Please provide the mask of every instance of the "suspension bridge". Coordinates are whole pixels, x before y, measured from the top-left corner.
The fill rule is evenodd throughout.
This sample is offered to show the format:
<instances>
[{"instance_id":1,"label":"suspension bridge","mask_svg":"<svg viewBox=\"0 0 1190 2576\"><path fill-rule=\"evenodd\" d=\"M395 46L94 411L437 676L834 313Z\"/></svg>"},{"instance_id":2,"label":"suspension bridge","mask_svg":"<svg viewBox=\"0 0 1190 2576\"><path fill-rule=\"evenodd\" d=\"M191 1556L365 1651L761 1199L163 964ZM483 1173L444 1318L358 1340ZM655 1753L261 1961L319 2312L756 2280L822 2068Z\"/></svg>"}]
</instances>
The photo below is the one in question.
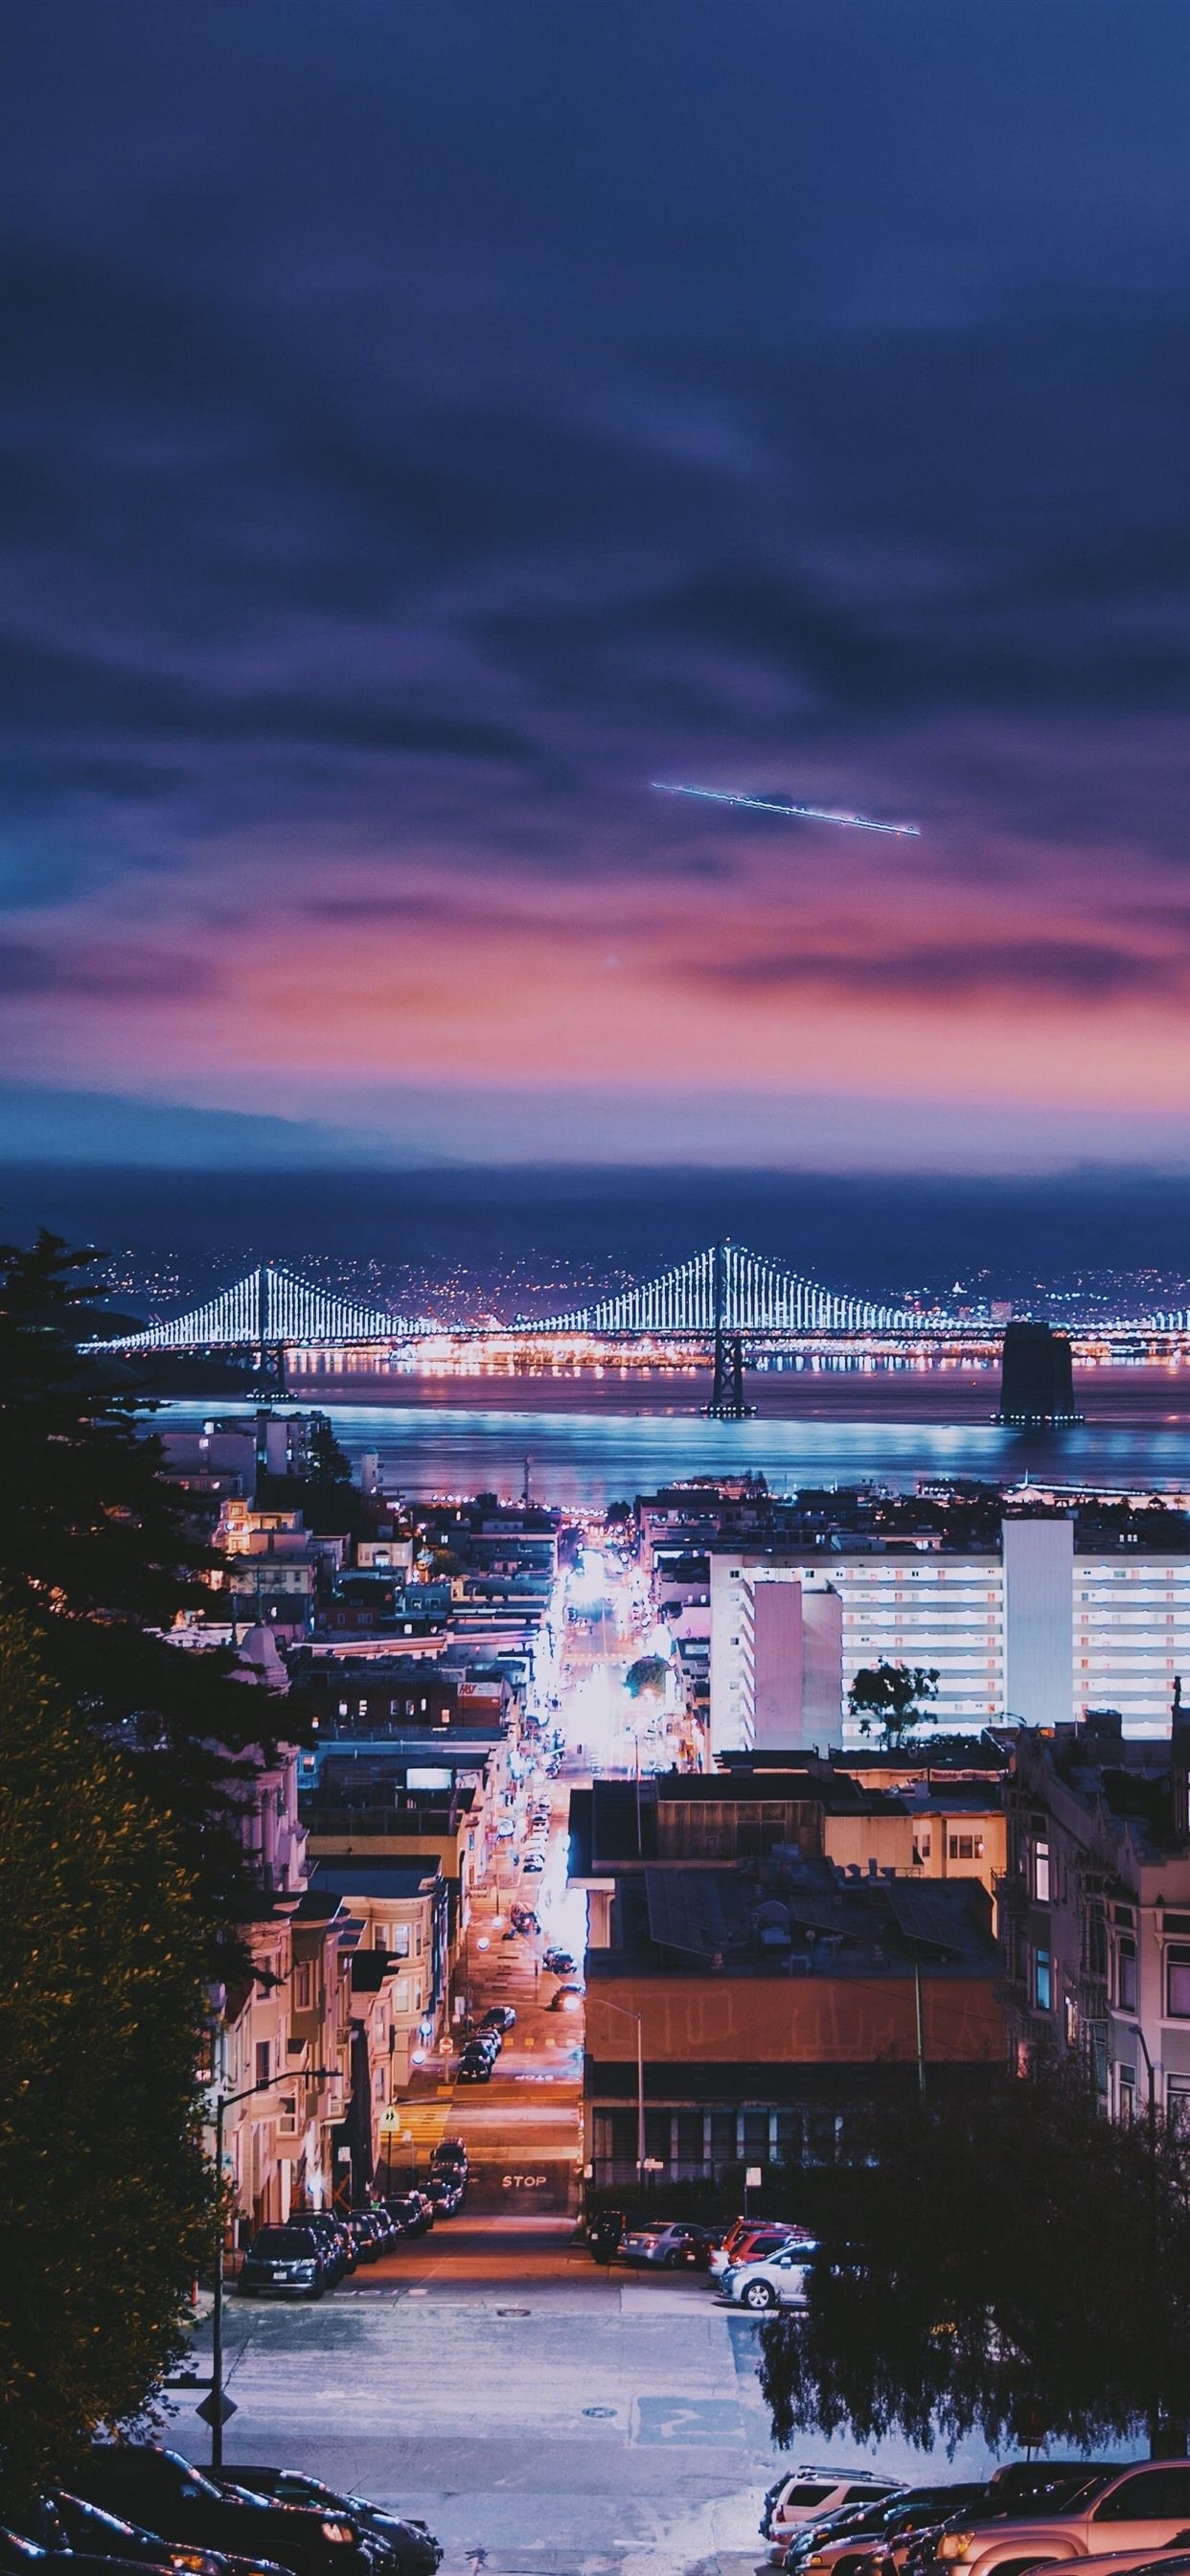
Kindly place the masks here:
<instances>
[{"instance_id":1,"label":"suspension bridge","mask_svg":"<svg viewBox=\"0 0 1190 2576\"><path fill-rule=\"evenodd\" d=\"M401 1316L313 1287L283 1267L263 1264L206 1303L97 1347L134 1354L158 1352L199 1353L296 1349L395 1348L447 1333L454 1339L596 1340L624 1342L662 1340L710 1342L719 1334L795 1338L872 1333L920 1334L938 1321L904 1309L834 1292L774 1261L727 1242L707 1248L649 1281L553 1317L459 1328L431 1318Z\"/></svg>"}]
</instances>

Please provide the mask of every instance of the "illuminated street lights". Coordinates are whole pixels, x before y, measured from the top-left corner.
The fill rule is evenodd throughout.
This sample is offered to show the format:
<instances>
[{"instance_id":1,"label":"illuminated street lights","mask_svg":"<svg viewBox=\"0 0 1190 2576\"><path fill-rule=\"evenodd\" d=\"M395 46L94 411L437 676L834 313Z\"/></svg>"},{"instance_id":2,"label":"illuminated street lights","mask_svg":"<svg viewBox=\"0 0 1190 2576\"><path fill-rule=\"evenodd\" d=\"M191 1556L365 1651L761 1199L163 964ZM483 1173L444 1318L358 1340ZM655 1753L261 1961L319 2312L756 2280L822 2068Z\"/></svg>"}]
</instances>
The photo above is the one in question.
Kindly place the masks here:
<instances>
[{"instance_id":1,"label":"illuminated street lights","mask_svg":"<svg viewBox=\"0 0 1190 2576\"><path fill-rule=\"evenodd\" d=\"M212 2379L210 2396L205 2409L211 2421L211 2466L216 2469L222 2468L224 2408L223 2369L223 2276L224 2256L222 2200L224 2116L227 2109L259 2094L277 2089L280 2084L293 2081L293 2077L277 2074L231 2094L218 2093L215 2103L215 2173L219 2198L216 2221L216 2252L212 2317ZM314 2067L297 2079L306 2083L342 2081L340 2071Z\"/></svg>"}]
</instances>

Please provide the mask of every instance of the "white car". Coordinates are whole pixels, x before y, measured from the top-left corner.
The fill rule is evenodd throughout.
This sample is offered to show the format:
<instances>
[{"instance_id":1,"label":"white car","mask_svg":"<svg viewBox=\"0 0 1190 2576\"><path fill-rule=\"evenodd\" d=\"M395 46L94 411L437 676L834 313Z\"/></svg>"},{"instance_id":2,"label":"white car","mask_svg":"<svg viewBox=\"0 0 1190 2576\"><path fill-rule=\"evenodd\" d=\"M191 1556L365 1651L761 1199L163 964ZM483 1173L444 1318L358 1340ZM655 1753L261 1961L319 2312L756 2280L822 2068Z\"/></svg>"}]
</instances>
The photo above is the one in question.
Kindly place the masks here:
<instances>
[{"instance_id":1,"label":"white car","mask_svg":"<svg viewBox=\"0 0 1190 2576\"><path fill-rule=\"evenodd\" d=\"M1024 2569L1067 2559L1089 2560L1135 2553L1138 2560L1183 2538L1190 2527L1190 2459L1136 2463L1114 2472L1095 2472L1079 2495L1051 2516L1038 2513L1017 2520L978 2522L942 2536L938 2560L961 2576L1023 2576Z\"/></svg>"},{"instance_id":2,"label":"white car","mask_svg":"<svg viewBox=\"0 0 1190 2576\"><path fill-rule=\"evenodd\" d=\"M760 2261L731 2267L720 2279L721 2294L732 2303L753 2311L770 2310L782 2305L801 2306L805 2304L807 2272L815 2249L812 2244L799 2243Z\"/></svg>"},{"instance_id":3,"label":"white car","mask_svg":"<svg viewBox=\"0 0 1190 2576\"><path fill-rule=\"evenodd\" d=\"M768 2492L761 2528L764 2537L784 2535L786 2539L800 2526L819 2522L850 2507L893 2497L905 2493L903 2482L860 2471L840 2472L838 2468L818 2468L802 2464L779 2481Z\"/></svg>"}]
</instances>

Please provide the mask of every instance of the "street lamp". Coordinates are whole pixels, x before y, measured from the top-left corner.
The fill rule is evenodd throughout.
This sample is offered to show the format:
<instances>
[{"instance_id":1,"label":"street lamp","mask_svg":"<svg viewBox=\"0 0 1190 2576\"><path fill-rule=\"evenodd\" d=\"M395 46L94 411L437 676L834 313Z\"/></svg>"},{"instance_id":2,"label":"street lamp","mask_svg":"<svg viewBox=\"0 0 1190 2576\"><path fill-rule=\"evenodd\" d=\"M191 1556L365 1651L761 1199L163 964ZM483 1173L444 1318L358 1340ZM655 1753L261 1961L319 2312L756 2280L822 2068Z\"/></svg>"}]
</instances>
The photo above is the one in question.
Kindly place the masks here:
<instances>
[{"instance_id":1,"label":"street lamp","mask_svg":"<svg viewBox=\"0 0 1190 2576\"><path fill-rule=\"evenodd\" d=\"M599 1995L600 2008L613 2012L633 2022L636 2028L637 2096L637 2151L636 2160L638 2181L643 2174L646 2165L643 2054L643 2022L640 2014L614 2003L607 1997Z\"/></svg>"},{"instance_id":2,"label":"street lamp","mask_svg":"<svg viewBox=\"0 0 1190 2576\"><path fill-rule=\"evenodd\" d=\"M216 2221L216 2253L212 2320L211 2467L221 2469L223 2460L223 2259L224 2255L222 2206L218 2207ZM276 2089L278 2085L291 2079L279 2074L257 2082L234 2093L217 2095L215 2105L215 2165L217 2190L222 2201L224 2117L226 2109L262 2093ZM340 2071L316 2068L307 2070L298 2078L306 2083L341 2080Z\"/></svg>"}]
</instances>

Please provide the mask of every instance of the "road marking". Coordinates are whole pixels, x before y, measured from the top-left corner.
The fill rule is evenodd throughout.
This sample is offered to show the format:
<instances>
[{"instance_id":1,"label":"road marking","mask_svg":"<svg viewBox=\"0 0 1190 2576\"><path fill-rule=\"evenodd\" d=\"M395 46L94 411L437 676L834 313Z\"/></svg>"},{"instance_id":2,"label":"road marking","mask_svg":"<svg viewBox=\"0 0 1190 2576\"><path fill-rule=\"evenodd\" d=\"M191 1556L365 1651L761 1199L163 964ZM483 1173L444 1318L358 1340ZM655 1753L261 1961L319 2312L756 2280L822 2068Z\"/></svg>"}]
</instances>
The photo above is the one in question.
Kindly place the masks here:
<instances>
[{"instance_id":1,"label":"road marking","mask_svg":"<svg viewBox=\"0 0 1190 2576\"><path fill-rule=\"evenodd\" d=\"M635 2441L643 2445L675 2444L698 2445L709 2441L739 2439L741 2426L738 2406L734 2400L653 2396L640 2396L636 2402Z\"/></svg>"}]
</instances>

